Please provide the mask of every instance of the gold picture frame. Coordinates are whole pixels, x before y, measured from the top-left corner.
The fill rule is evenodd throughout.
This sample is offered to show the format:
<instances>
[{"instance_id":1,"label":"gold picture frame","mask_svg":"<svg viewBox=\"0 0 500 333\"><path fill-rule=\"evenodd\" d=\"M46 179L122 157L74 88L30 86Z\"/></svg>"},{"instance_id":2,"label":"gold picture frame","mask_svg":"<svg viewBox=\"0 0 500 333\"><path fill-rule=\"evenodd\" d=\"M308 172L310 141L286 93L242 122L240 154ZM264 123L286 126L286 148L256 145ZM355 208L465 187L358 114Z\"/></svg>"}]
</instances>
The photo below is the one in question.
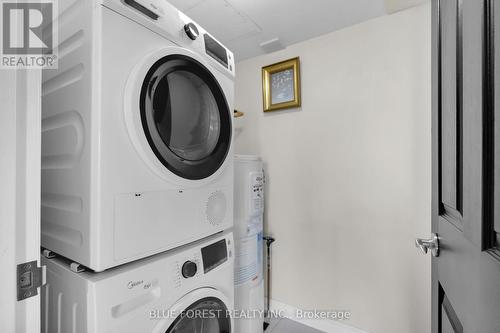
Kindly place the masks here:
<instances>
[{"instance_id":1,"label":"gold picture frame","mask_svg":"<svg viewBox=\"0 0 500 333\"><path fill-rule=\"evenodd\" d=\"M262 68L262 74L263 96L264 112L280 110L301 107L301 101L300 67L300 61L299 57L294 58L270 65Z\"/></svg>"}]
</instances>

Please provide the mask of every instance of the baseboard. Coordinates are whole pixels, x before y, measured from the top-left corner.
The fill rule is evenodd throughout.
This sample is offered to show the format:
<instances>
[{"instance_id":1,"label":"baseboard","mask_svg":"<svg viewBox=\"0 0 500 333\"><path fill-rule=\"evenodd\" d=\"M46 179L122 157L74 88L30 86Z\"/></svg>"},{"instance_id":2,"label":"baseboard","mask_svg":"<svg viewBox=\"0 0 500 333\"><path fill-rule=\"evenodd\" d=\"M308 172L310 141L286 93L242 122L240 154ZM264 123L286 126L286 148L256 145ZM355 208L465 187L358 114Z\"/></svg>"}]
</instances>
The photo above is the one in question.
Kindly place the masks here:
<instances>
[{"instance_id":1,"label":"baseboard","mask_svg":"<svg viewBox=\"0 0 500 333\"><path fill-rule=\"evenodd\" d=\"M368 332L352 327L339 320L325 319L310 319L298 318L296 314L299 312L299 308L294 307L276 300L271 299L270 304L270 310L276 314L278 313L284 316L289 319L297 322L312 328L328 333L368 333Z\"/></svg>"}]
</instances>

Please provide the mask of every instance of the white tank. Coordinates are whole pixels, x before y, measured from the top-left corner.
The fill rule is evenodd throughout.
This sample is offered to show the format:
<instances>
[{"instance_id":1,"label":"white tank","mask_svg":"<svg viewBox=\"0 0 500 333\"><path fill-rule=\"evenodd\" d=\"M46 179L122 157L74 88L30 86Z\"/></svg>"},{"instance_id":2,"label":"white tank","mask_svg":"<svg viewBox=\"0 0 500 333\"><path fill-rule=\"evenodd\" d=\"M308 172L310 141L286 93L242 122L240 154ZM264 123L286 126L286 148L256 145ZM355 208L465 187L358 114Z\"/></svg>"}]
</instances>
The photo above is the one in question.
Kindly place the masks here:
<instances>
[{"instance_id":1,"label":"white tank","mask_svg":"<svg viewBox=\"0 0 500 333\"><path fill-rule=\"evenodd\" d=\"M263 254L263 224L264 202L264 174L262 161L258 156L236 155L234 169L235 175L234 186L234 223L235 255L235 308L236 312L235 323L235 332L242 333L263 333L264 307Z\"/></svg>"}]
</instances>

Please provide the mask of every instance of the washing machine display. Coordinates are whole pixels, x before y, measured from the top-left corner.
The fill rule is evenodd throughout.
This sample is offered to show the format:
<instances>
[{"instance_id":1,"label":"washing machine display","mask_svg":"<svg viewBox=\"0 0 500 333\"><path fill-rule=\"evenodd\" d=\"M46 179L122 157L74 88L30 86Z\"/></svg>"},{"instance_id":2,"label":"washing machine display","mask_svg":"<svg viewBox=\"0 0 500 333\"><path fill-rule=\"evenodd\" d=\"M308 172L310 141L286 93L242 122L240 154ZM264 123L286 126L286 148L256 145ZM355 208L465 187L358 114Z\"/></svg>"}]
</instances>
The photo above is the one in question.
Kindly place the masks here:
<instances>
[{"instance_id":1,"label":"washing machine display","mask_svg":"<svg viewBox=\"0 0 500 333\"><path fill-rule=\"evenodd\" d=\"M201 250L204 267L204 272L207 273L220 265L226 261L228 257L227 248L226 242L222 240L222 241L218 242L206 247L202 248Z\"/></svg>"},{"instance_id":2,"label":"washing machine display","mask_svg":"<svg viewBox=\"0 0 500 333\"><path fill-rule=\"evenodd\" d=\"M154 152L163 165L175 174L188 179L201 179L211 176L224 162L229 151L231 140L231 114L224 93L213 74L199 62L189 57L181 55L171 55L163 58L156 62L147 74L142 89L140 100L142 124L149 143Z\"/></svg>"}]
</instances>

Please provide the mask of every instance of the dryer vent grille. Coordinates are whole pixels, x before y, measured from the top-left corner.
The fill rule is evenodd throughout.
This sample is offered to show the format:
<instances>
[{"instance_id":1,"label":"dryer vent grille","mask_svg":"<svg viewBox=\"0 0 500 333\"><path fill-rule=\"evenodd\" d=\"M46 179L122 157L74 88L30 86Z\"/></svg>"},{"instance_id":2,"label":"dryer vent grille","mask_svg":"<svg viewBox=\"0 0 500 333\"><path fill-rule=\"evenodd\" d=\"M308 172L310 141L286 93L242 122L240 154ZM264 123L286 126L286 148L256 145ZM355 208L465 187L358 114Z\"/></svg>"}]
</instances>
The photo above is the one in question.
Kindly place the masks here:
<instances>
[{"instance_id":1,"label":"dryer vent grille","mask_svg":"<svg viewBox=\"0 0 500 333\"><path fill-rule=\"evenodd\" d=\"M206 208L206 214L208 222L213 225L216 226L224 222L227 212L227 203L226 196L222 191L217 191L212 193L209 197L207 201Z\"/></svg>"}]
</instances>

